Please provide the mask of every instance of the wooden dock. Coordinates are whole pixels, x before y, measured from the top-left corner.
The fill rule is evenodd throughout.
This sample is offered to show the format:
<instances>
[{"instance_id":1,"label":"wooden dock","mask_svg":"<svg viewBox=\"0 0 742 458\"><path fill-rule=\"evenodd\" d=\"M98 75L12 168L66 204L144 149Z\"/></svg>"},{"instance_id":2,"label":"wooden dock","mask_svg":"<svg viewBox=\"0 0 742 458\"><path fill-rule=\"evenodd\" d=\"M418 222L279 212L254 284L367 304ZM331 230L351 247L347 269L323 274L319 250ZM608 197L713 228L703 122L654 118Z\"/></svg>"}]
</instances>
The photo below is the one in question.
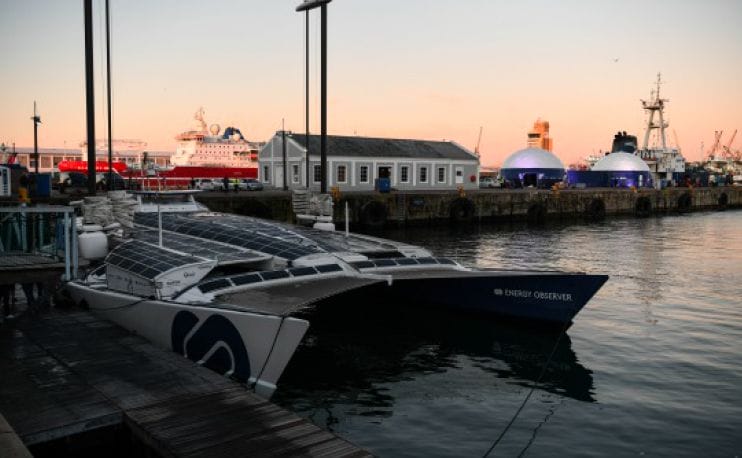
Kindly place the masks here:
<instances>
[{"instance_id":1,"label":"wooden dock","mask_svg":"<svg viewBox=\"0 0 742 458\"><path fill-rule=\"evenodd\" d=\"M243 386L173 353L155 347L143 339L81 310L68 312L53 310L41 315L26 315L12 324L0 326L0 412L26 446L30 447L79 434L112 427L125 428L138 441L157 455L169 457L272 456L327 456L350 457L371 456L368 452L245 390Z\"/></svg>"}]
</instances>

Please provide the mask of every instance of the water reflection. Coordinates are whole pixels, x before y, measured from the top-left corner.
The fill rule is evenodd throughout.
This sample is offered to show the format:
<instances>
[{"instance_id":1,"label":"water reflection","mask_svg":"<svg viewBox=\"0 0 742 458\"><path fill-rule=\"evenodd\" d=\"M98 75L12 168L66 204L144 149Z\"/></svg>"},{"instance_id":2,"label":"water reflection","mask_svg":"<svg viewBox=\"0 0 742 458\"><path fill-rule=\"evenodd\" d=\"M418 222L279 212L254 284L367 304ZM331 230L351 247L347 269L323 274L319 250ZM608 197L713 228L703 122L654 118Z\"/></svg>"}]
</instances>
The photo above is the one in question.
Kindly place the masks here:
<instances>
[{"instance_id":1,"label":"water reflection","mask_svg":"<svg viewBox=\"0 0 742 458\"><path fill-rule=\"evenodd\" d=\"M345 304L323 307L307 316L312 325L303 343L293 358L281 380L274 400L308 416L325 427L331 428L336 421L335 414L387 417L394 413L395 396L393 387L399 382L416 380L435 374L473 370L475 374L465 382L485 386L509 385L530 387L538 378L557 340L557 348L539 386L542 390L581 401L594 402L594 389L592 373L578 361L568 335L558 336L558 332L528 329L511 323L501 324L482 317L462 316L439 311L431 312L392 306L361 307L356 304L353 311ZM430 387L432 397L439 388Z\"/></svg>"}]
</instances>

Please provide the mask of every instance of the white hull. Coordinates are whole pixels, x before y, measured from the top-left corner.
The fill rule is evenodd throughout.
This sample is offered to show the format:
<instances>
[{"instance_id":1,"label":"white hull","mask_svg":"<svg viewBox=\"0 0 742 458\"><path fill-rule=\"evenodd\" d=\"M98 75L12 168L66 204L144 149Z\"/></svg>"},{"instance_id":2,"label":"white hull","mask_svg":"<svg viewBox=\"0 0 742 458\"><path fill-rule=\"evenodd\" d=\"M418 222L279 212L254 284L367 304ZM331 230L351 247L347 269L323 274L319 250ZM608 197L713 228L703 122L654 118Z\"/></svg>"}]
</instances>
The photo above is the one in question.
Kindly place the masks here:
<instances>
[{"instance_id":1,"label":"white hull","mask_svg":"<svg viewBox=\"0 0 742 458\"><path fill-rule=\"evenodd\" d=\"M194 361L226 375L247 383L261 396L268 397L274 392L278 380L309 326L308 322L300 319L243 311L237 306L223 305L224 308L208 306L195 306L138 297L109 290L102 285L92 287L79 282L69 282L67 288L74 301L79 304L84 301L92 312L146 338L156 345L180 353Z\"/></svg>"}]
</instances>

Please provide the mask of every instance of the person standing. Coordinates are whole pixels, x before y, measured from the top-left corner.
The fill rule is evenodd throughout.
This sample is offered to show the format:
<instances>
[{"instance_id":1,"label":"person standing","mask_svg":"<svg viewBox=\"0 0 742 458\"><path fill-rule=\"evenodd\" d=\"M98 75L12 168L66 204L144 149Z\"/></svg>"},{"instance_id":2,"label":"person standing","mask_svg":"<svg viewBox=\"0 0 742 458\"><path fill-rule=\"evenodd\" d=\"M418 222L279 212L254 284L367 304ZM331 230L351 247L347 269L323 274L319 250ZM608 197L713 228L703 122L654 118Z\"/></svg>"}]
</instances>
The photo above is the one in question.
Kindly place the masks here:
<instances>
[{"instance_id":1,"label":"person standing","mask_svg":"<svg viewBox=\"0 0 742 458\"><path fill-rule=\"evenodd\" d=\"M21 175L19 182L19 188L18 192L19 196L19 201L23 204L30 202L29 197L29 176L25 173Z\"/></svg>"}]
</instances>

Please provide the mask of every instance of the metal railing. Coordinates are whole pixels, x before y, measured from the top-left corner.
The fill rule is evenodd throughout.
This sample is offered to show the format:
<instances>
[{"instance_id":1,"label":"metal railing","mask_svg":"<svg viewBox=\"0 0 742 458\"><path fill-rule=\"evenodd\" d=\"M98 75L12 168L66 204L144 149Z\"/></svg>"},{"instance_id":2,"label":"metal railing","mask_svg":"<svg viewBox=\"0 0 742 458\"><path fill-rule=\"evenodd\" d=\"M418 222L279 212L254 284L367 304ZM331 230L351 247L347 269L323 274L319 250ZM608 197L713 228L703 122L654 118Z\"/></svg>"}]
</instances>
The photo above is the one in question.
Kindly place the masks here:
<instances>
[{"instance_id":1,"label":"metal railing","mask_svg":"<svg viewBox=\"0 0 742 458\"><path fill-rule=\"evenodd\" d=\"M61 206L37 206L31 207L17 206L15 207L0 207L0 257L7 256L41 256L51 258L65 264L64 280L76 278L79 265L77 232L75 228L75 216L73 207Z\"/></svg>"}]
</instances>

